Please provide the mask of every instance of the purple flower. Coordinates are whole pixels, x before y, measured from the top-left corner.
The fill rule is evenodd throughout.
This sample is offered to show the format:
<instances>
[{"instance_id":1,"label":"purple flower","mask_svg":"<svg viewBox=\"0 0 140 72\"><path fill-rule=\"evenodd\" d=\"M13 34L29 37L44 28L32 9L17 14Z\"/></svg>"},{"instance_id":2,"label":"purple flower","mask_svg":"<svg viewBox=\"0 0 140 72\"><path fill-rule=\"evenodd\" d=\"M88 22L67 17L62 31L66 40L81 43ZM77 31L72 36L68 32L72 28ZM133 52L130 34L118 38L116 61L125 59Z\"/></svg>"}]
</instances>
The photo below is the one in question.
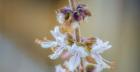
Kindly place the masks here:
<instances>
[{"instance_id":1,"label":"purple flower","mask_svg":"<svg viewBox=\"0 0 140 72\"><path fill-rule=\"evenodd\" d=\"M72 9L71 8L67 6L67 7L64 8L59 11L62 11L60 12L64 14L71 13L72 13Z\"/></svg>"},{"instance_id":2,"label":"purple flower","mask_svg":"<svg viewBox=\"0 0 140 72\"><path fill-rule=\"evenodd\" d=\"M87 6L83 4L79 4L77 7L77 13L78 11L82 20L83 18L83 21L86 16L90 16L89 13L90 13L86 7ZM88 13L87 14L87 12L88 12Z\"/></svg>"},{"instance_id":3,"label":"purple flower","mask_svg":"<svg viewBox=\"0 0 140 72\"><path fill-rule=\"evenodd\" d=\"M82 17L79 12L75 11L73 14L73 16L74 20L79 21L83 18Z\"/></svg>"},{"instance_id":4,"label":"purple flower","mask_svg":"<svg viewBox=\"0 0 140 72\"><path fill-rule=\"evenodd\" d=\"M71 17L72 15L73 19L73 20L77 21L84 20L86 18L84 17L91 16L91 14L88 9L87 9L85 4L78 4L78 6L77 6L75 11L72 10L71 7L67 6L61 9L60 10L60 14L61 12L64 16L64 20L68 20L70 16Z\"/></svg>"}]
</instances>

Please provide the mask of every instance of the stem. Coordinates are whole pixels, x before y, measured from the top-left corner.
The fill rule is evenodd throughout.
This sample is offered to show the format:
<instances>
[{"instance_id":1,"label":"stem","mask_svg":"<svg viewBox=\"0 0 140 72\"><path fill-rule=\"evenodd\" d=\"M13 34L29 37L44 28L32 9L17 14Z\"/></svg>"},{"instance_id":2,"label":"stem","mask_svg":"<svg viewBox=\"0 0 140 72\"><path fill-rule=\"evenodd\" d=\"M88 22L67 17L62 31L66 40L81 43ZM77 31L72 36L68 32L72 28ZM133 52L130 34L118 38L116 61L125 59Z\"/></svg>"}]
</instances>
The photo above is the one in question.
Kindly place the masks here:
<instances>
[{"instance_id":1,"label":"stem","mask_svg":"<svg viewBox=\"0 0 140 72\"><path fill-rule=\"evenodd\" d=\"M76 27L74 31L75 35L74 33L75 37L76 42L80 42L80 28L78 26L77 29ZM77 0L69 0L70 8L71 6L72 10L76 10L77 4L78 4ZM80 26L80 23L79 24Z\"/></svg>"},{"instance_id":2,"label":"stem","mask_svg":"<svg viewBox=\"0 0 140 72\"><path fill-rule=\"evenodd\" d=\"M69 0L70 7L74 10L76 10L77 4L77 0Z\"/></svg>"},{"instance_id":3,"label":"stem","mask_svg":"<svg viewBox=\"0 0 140 72\"><path fill-rule=\"evenodd\" d=\"M76 40L78 42L80 42L80 28L76 28L75 30Z\"/></svg>"}]
</instances>

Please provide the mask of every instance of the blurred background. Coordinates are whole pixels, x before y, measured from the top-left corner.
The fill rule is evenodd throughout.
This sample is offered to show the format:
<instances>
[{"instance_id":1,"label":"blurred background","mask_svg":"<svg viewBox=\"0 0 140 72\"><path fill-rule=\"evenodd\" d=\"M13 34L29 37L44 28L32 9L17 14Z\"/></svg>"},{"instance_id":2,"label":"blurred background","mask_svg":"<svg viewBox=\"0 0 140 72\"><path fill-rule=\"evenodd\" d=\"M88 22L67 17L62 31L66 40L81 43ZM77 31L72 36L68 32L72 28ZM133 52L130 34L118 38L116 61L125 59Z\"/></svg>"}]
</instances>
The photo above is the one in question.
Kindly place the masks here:
<instances>
[{"instance_id":1,"label":"blurred background","mask_svg":"<svg viewBox=\"0 0 140 72\"><path fill-rule=\"evenodd\" d=\"M58 63L62 63L60 59L55 61L48 59L48 55L52 53L47 49L43 49L33 41L37 38L41 38L40 39L46 36L47 37L51 39L52 38L50 32L50 30L52 30L54 26L58 24L56 20L55 10L64 6L68 4L68 0L0 0L0 72L54 72L54 66L58 64ZM140 56L139 50L140 46L140 0L78 0L81 2L79 3L84 3L88 5L89 8L92 13L92 17L89 18L87 22L83 23L81 26L81 32L83 36L96 36L101 38L101 39L110 41L113 46L112 49L109 50L103 54L104 57L109 60L113 61L115 63L113 69L109 70L105 70L102 72L140 72L139 58Z\"/></svg>"}]
</instances>

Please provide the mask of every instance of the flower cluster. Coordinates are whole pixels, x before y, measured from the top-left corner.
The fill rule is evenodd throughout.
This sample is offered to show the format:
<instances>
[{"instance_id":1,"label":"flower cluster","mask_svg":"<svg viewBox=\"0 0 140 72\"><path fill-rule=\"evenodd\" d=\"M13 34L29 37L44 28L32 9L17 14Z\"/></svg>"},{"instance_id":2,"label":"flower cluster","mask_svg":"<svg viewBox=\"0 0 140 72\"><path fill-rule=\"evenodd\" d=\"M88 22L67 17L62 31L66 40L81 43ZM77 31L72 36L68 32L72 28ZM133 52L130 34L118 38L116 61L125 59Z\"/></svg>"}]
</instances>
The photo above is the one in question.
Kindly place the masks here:
<instances>
[{"instance_id":1,"label":"flower cluster","mask_svg":"<svg viewBox=\"0 0 140 72\"><path fill-rule=\"evenodd\" d=\"M63 22L71 18L72 21L80 21L85 19L86 17L91 16L91 14L89 10L87 9L86 5L82 4L79 4L76 9L77 10L71 10L73 9L69 6L63 8L58 10L57 13L57 18L59 23L61 24L65 23Z\"/></svg>"},{"instance_id":2,"label":"flower cluster","mask_svg":"<svg viewBox=\"0 0 140 72\"><path fill-rule=\"evenodd\" d=\"M60 30L59 26L56 26L54 30L52 31L51 32L51 33L55 39L56 40L49 41L51 40L37 40L37 43L41 45L42 48L48 48L52 49L52 50L54 53L50 55L49 54L50 59L54 59L53 60L58 58L62 58L62 59L66 60L62 66L60 65L56 66L56 72L74 72L77 67L81 67L81 71L82 69L83 71L84 67L86 68L90 67L95 68L91 71L88 72L99 72L100 72L105 68L110 68L109 64L108 66L109 61L105 60L101 55L101 53L102 53L107 50L111 48L111 46L107 40L107 42L103 42L101 39L97 38L81 38L81 42L78 43L73 41L72 36L67 36L70 34L65 33L61 33ZM81 59L83 60L83 64L81 64ZM89 71L88 70L90 69L87 69L87 72Z\"/></svg>"},{"instance_id":3,"label":"flower cluster","mask_svg":"<svg viewBox=\"0 0 140 72\"><path fill-rule=\"evenodd\" d=\"M103 58L101 55L103 52L111 48L112 47L107 40L106 42L105 42L100 39L96 37L85 37L79 36L79 40L78 42L75 38L75 32L72 30L76 30L74 29L79 28L79 23L80 21L85 19L86 17L91 16L91 14L84 4L78 4L75 10L71 10L73 9L70 7L65 7L57 11L57 19L60 24L60 25L55 27L54 30L51 31L51 33L54 38L54 40L46 40L48 39L42 40L36 40L37 43L43 48L51 49L53 52L53 54L49 55L50 59L54 60L58 58L65 60L65 61L63 64L56 66L56 72L100 72L104 69L106 68L110 68L110 65L109 65L111 62Z\"/></svg>"}]
</instances>

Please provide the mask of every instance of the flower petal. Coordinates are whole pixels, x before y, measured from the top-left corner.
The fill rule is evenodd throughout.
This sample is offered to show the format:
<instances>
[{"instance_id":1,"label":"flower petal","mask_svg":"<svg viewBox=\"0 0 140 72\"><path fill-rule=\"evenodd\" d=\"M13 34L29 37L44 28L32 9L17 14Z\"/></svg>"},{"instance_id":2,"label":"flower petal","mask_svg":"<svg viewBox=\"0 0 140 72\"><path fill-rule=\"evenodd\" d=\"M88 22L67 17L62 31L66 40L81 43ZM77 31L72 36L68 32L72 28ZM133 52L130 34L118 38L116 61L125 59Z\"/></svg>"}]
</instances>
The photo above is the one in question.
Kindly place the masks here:
<instances>
[{"instance_id":1,"label":"flower petal","mask_svg":"<svg viewBox=\"0 0 140 72\"><path fill-rule=\"evenodd\" d=\"M51 30L51 33L58 43L60 43L64 42L66 35L62 34L60 31L59 27L57 25L52 32Z\"/></svg>"},{"instance_id":2,"label":"flower petal","mask_svg":"<svg viewBox=\"0 0 140 72\"><path fill-rule=\"evenodd\" d=\"M77 53L77 55L72 56L68 62L65 62L66 66L69 70L73 72L80 64L80 57Z\"/></svg>"},{"instance_id":3,"label":"flower petal","mask_svg":"<svg viewBox=\"0 0 140 72\"><path fill-rule=\"evenodd\" d=\"M93 47L91 51L91 55L95 60L97 64L96 63L96 68L94 72L100 72L104 69L106 68L110 68L110 66L106 63L111 63L111 62L103 58L100 54L109 49L113 46L109 45L109 42L108 41L104 42L100 39L98 38L96 39L96 43L97 44L93 45Z\"/></svg>"},{"instance_id":4,"label":"flower petal","mask_svg":"<svg viewBox=\"0 0 140 72\"><path fill-rule=\"evenodd\" d=\"M62 53L64 49L63 47L58 47L55 52L51 55L49 55L50 59L55 60L53 59L57 59Z\"/></svg>"},{"instance_id":5,"label":"flower petal","mask_svg":"<svg viewBox=\"0 0 140 72\"><path fill-rule=\"evenodd\" d=\"M94 72L99 72L104 69L106 68L110 68L110 67L106 62L110 63L108 62L110 61L108 61L104 59L103 59L101 55L96 53L93 53L92 56L95 60L97 64L96 65L97 71Z\"/></svg>"},{"instance_id":6,"label":"flower petal","mask_svg":"<svg viewBox=\"0 0 140 72\"><path fill-rule=\"evenodd\" d=\"M53 41L47 41L45 42L46 41L40 43L40 44L42 48L46 48L55 47L57 46L57 42Z\"/></svg>"},{"instance_id":7,"label":"flower petal","mask_svg":"<svg viewBox=\"0 0 140 72\"><path fill-rule=\"evenodd\" d=\"M56 68L56 71L54 72L65 72L67 71L63 68L62 67L61 65L58 65L54 68Z\"/></svg>"},{"instance_id":8,"label":"flower petal","mask_svg":"<svg viewBox=\"0 0 140 72\"><path fill-rule=\"evenodd\" d=\"M84 48L79 46L78 46L74 43L70 49L69 50L70 53L74 55L79 54L81 56L79 57L84 57L88 56L88 54Z\"/></svg>"},{"instance_id":9,"label":"flower petal","mask_svg":"<svg viewBox=\"0 0 140 72\"><path fill-rule=\"evenodd\" d=\"M62 13L57 13L57 21L61 24L63 24L65 20L65 15Z\"/></svg>"},{"instance_id":10,"label":"flower petal","mask_svg":"<svg viewBox=\"0 0 140 72\"><path fill-rule=\"evenodd\" d=\"M98 38L96 39L96 43L97 44L93 45L93 51L97 53L102 53L107 50L111 48L113 46L109 45L109 42L108 41L104 42L100 39Z\"/></svg>"}]
</instances>

